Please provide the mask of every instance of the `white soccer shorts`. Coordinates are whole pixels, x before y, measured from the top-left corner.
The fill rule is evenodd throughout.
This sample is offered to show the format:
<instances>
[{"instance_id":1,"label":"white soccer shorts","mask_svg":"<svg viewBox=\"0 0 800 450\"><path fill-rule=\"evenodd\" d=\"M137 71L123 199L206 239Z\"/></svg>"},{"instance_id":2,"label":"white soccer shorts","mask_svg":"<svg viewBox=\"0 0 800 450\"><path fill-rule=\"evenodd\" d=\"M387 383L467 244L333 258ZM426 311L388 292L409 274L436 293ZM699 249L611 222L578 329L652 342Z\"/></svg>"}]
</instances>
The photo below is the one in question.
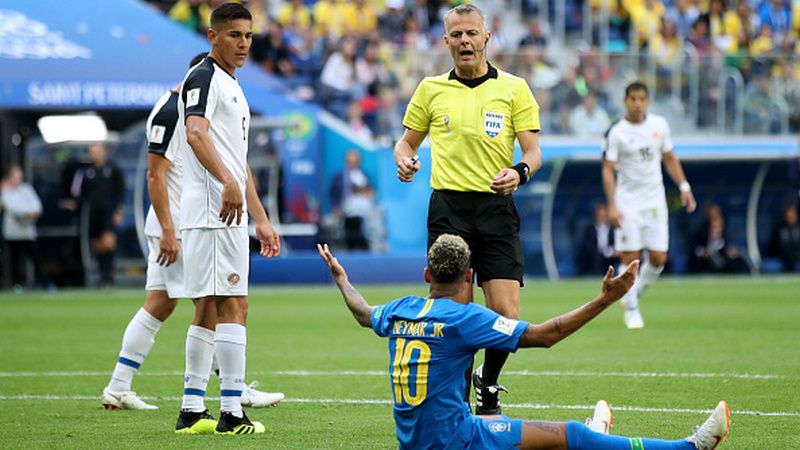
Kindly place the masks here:
<instances>
[{"instance_id":1,"label":"white soccer shorts","mask_svg":"<svg viewBox=\"0 0 800 450\"><path fill-rule=\"evenodd\" d=\"M169 297L173 299L180 298L186 298L186 292L184 287L183 264L183 248L179 249L179 253L175 262L165 267L160 265L156 262L160 249L158 237L147 236L147 240L149 252L147 267L146 284L145 289L149 291L166 291Z\"/></svg>"},{"instance_id":2,"label":"white soccer shorts","mask_svg":"<svg viewBox=\"0 0 800 450\"><path fill-rule=\"evenodd\" d=\"M619 208L622 215L620 228L615 229L615 250L621 252L640 251L644 249L655 251L667 252L669 241L668 212L665 204L663 207L659 207L641 210Z\"/></svg>"},{"instance_id":3,"label":"white soccer shorts","mask_svg":"<svg viewBox=\"0 0 800 450\"><path fill-rule=\"evenodd\" d=\"M248 296L249 250L249 242L248 229L244 227L233 228L197 229L187 229L182 231L182 246L184 253L184 278L187 295L191 298L196 298L208 296Z\"/></svg>"}]
</instances>

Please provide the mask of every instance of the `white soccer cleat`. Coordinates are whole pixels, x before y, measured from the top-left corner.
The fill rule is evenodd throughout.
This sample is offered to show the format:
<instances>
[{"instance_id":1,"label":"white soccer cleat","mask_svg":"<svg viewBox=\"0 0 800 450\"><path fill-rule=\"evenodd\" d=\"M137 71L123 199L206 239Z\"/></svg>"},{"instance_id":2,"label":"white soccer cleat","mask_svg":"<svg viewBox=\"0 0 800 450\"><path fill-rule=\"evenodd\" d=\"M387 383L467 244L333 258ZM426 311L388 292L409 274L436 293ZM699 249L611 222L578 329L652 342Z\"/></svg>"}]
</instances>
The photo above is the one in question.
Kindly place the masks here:
<instances>
[{"instance_id":1,"label":"white soccer cleat","mask_svg":"<svg viewBox=\"0 0 800 450\"><path fill-rule=\"evenodd\" d=\"M259 391L255 389L259 384L259 381L254 381L249 384L244 386L241 397L241 405L244 406L256 408L261 408L276 405L285 398L284 394L280 392L271 393Z\"/></svg>"},{"instance_id":2,"label":"white soccer cleat","mask_svg":"<svg viewBox=\"0 0 800 450\"><path fill-rule=\"evenodd\" d=\"M159 407L147 403L140 399L136 393L132 391L114 392L105 387L101 396L101 401L105 409L120 409L143 410L155 410Z\"/></svg>"},{"instance_id":3,"label":"white soccer cleat","mask_svg":"<svg viewBox=\"0 0 800 450\"><path fill-rule=\"evenodd\" d=\"M730 431L730 412L726 401L720 401L713 412L705 422L698 427L692 435L686 438L687 441L693 444L697 450L714 450L723 441Z\"/></svg>"},{"instance_id":4,"label":"white soccer cleat","mask_svg":"<svg viewBox=\"0 0 800 450\"><path fill-rule=\"evenodd\" d=\"M596 405L593 416L592 418L587 420L586 425L593 431L604 434L608 434L611 427L613 427L613 414L610 405L606 400L599 400Z\"/></svg>"},{"instance_id":5,"label":"white soccer cleat","mask_svg":"<svg viewBox=\"0 0 800 450\"><path fill-rule=\"evenodd\" d=\"M624 320L625 324L628 329L640 329L644 327L644 322L641 314L638 308L636 309L624 309Z\"/></svg>"}]
</instances>

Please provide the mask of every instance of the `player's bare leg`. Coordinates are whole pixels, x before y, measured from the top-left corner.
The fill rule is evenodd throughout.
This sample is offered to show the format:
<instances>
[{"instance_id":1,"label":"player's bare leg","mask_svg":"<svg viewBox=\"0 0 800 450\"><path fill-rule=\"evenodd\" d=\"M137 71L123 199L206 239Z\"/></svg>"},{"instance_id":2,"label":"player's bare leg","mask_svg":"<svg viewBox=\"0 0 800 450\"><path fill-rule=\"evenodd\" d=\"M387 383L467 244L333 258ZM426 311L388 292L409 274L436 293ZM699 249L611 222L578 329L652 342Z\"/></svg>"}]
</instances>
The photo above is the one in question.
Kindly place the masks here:
<instances>
[{"instance_id":1,"label":"player's bare leg","mask_svg":"<svg viewBox=\"0 0 800 450\"><path fill-rule=\"evenodd\" d=\"M508 357L508 353L499 350L485 349L485 355L484 364L476 370L473 380L476 392L476 415L486 415L501 414L501 409L498 400L499 391L507 391L498 382L500 373ZM503 279L484 280L481 286L484 292L487 307L492 310L508 318L517 319L519 314L520 285L517 280Z\"/></svg>"},{"instance_id":2,"label":"player's bare leg","mask_svg":"<svg viewBox=\"0 0 800 450\"><path fill-rule=\"evenodd\" d=\"M643 328L644 324L641 314L639 310L638 301L639 300L636 287L635 286L625 294L620 301L620 305L623 307L625 324L628 329L638 329ZM641 251L626 251L621 253L620 257L621 261L619 267L619 273L621 273L634 261L641 258Z\"/></svg>"}]
</instances>

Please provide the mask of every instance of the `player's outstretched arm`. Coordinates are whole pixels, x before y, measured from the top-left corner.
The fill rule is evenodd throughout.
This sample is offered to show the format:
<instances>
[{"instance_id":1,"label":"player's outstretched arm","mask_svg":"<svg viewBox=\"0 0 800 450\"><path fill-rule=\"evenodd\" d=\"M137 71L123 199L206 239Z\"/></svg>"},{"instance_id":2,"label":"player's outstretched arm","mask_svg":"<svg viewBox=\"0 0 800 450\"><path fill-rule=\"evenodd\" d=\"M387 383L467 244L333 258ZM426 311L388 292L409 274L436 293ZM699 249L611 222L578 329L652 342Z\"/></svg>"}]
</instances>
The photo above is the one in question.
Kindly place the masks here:
<instances>
[{"instance_id":1,"label":"player's outstretched arm","mask_svg":"<svg viewBox=\"0 0 800 450\"><path fill-rule=\"evenodd\" d=\"M418 149L427 134L427 133L410 129L407 128L400 140L396 143L394 151L394 156L397 169L397 175L399 180L403 182L409 182L413 180L413 176L421 167L418 157Z\"/></svg>"},{"instance_id":2,"label":"player's outstretched arm","mask_svg":"<svg viewBox=\"0 0 800 450\"><path fill-rule=\"evenodd\" d=\"M579 329L619 299L633 286L639 267L639 261L637 260L628 266L625 272L614 278L614 269L610 265L603 280L602 291L595 299L572 311L551 319L542 324L529 324L519 341L519 347L551 347Z\"/></svg>"},{"instance_id":3,"label":"player's outstretched arm","mask_svg":"<svg viewBox=\"0 0 800 450\"><path fill-rule=\"evenodd\" d=\"M359 292L352 286L348 280L345 269L341 266L336 258L331 252L327 244L317 244L317 248L321 257L328 266L335 281L345 301L346 305L351 312L358 323L364 327L371 327L371 317L374 307L370 306Z\"/></svg>"}]
</instances>

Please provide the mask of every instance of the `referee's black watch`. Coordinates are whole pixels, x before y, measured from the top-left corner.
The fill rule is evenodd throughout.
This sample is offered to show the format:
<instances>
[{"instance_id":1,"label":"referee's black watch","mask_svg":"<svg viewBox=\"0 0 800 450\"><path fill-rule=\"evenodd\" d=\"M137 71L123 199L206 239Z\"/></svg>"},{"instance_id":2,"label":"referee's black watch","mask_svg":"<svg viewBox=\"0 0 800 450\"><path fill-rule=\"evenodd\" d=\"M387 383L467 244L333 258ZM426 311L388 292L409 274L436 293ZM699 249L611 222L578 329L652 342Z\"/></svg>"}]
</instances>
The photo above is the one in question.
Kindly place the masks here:
<instances>
[{"instance_id":1,"label":"referee's black watch","mask_svg":"<svg viewBox=\"0 0 800 450\"><path fill-rule=\"evenodd\" d=\"M518 185L522 185L528 182L530 178L530 169L527 163L521 162L512 167L519 175L520 180Z\"/></svg>"}]
</instances>

